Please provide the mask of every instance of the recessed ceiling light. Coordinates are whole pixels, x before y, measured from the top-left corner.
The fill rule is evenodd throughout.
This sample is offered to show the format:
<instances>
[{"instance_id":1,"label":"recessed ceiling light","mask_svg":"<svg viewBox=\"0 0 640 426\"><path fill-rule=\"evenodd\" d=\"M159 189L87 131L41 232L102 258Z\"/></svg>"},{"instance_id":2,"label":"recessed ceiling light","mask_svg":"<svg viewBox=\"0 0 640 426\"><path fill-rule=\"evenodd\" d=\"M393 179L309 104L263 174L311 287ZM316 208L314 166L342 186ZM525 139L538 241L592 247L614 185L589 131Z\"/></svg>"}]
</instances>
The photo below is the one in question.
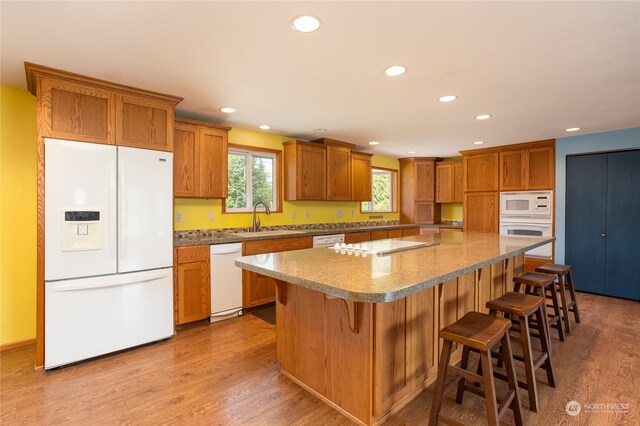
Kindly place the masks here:
<instances>
[{"instance_id":1,"label":"recessed ceiling light","mask_svg":"<svg viewBox=\"0 0 640 426\"><path fill-rule=\"evenodd\" d=\"M443 103L450 102L457 99L457 96L453 95L444 95L446 96L441 96L438 100Z\"/></svg>"},{"instance_id":2,"label":"recessed ceiling light","mask_svg":"<svg viewBox=\"0 0 640 426\"><path fill-rule=\"evenodd\" d=\"M236 109L232 107L223 107L219 109L221 112L228 113L228 114L236 112Z\"/></svg>"},{"instance_id":3,"label":"recessed ceiling light","mask_svg":"<svg viewBox=\"0 0 640 426\"><path fill-rule=\"evenodd\" d=\"M271 129L271 126L264 124L262 125L260 125L259 128L263 130L267 130Z\"/></svg>"},{"instance_id":4,"label":"recessed ceiling light","mask_svg":"<svg viewBox=\"0 0 640 426\"><path fill-rule=\"evenodd\" d=\"M300 32L307 33L313 32L319 29L320 25L320 21L316 18L310 15L302 15L294 18L291 23L293 29Z\"/></svg>"},{"instance_id":5,"label":"recessed ceiling light","mask_svg":"<svg viewBox=\"0 0 640 426\"><path fill-rule=\"evenodd\" d=\"M389 77L399 76L400 75L404 74L407 70L407 68L403 66L399 65L395 65L389 67L385 69L385 75Z\"/></svg>"},{"instance_id":6,"label":"recessed ceiling light","mask_svg":"<svg viewBox=\"0 0 640 426\"><path fill-rule=\"evenodd\" d=\"M484 141L477 141L473 142L473 144L478 145L484 144Z\"/></svg>"},{"instance_id":7,"label":"recessed ceiling light","mask_svg":"<svg viewBox=\"0 0 640 426\"><path fill-rule=\"evenodd\" d=\"M370 140L369 145L377 145L380 143L377 141L371 141Z\"/></svg>"},{"instance_id":8,"label":"recessed ceiling light","mask_svg":"<svg viewBox=\"0 0 640 426\"><path fill-rule=\"evenodd\" d=\"M491 118L491 115L487 114L476 115L475 118L477 120L485 120Z\"/></svg>"},{"instance_id":9,"label":"recessed ceiling light","mask_svg":"<svg viewBox=\"0 0 640 426\"><path fill-rule=\"evenodd\" d=\"M313 132L318 133L323 133L327 132L327 129L319 128L315 129L314 128Z\"/></svg>"},{"instance_id":10,"label":"recessed ceiling light","mask_svg":"<svg viewBox=\"0 0 640 426\"><path fill-rule=\"evenodd\" d=\"M574 127L572 128L568 128L564 130L567 132L573 132L581 130L581 128L579 127Z\"/></svg>"},{"instance_id":11,"label":"recessed ceiling light","mask_svg":"<svg viewBox=\"0 0 640 426\"><path fill-rule=\"evenodd\" d=\"M408 154L416 154L416 151L408 151Z\"/></svg>"}]
</instances>

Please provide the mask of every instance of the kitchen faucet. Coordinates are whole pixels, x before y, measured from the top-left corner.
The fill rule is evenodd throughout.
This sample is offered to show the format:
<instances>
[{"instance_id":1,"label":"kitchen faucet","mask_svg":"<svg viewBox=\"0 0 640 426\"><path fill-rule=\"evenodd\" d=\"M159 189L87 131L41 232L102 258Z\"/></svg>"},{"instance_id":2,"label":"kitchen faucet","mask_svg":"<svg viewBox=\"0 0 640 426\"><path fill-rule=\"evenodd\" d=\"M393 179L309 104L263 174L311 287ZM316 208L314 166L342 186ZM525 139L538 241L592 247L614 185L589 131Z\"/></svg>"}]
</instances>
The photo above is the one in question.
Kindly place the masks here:
<instances>
[{"instance_id":1,"label":"kitchen faucet","mask_svg":"<svg viewBox=\"0 0 640 426\"><path fill-rule=\"evenodd\" d=\"M260 228L260 220L257 216L256 211L258 206L260 205L264 206L266 214L268 215L271 213L269 208L265 203L261 201L258 201L254 204L253 209L253 232L258 232Z\"/></svg>"}]
</instances>

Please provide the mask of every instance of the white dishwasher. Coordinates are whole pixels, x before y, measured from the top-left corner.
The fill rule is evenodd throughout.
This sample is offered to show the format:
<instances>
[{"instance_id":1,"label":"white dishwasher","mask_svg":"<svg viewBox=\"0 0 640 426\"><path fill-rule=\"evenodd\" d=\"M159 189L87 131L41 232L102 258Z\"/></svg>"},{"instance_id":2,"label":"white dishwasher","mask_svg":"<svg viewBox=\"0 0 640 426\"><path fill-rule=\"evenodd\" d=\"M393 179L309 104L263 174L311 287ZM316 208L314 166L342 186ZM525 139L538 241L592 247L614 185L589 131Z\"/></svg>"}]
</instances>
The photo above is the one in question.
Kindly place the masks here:
<instances>
[{"instance_id":1,"label":"white dishwasher","mask_svg":"<svg viewBox=\"0 0 640 426\"><path fill-rule=\"evenodd\" d=\"M235 258L242 256L242 243L210 245L210 283L211 311L210 322L218 321L241 315L242 315L242 269L235 266Z\"/></svg>"}]
</instances>

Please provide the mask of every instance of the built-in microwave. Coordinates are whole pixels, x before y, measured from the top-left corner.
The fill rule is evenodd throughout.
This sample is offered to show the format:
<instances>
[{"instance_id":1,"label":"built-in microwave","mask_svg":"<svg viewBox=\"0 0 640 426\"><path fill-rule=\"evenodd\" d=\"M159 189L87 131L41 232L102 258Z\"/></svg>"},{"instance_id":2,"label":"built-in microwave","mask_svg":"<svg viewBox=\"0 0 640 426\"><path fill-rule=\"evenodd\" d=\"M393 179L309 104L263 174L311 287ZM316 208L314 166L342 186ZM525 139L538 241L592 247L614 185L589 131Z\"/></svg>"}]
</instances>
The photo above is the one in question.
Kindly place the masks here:
<instances>
[{"instance_id":1,"label":"built-in microwave","mask_svg":"<svg viewBox=\"0 0 640 426\"><path fill-rule=\"evenodd\" d=\"M551 221L552 217L552 191L516 191L512 192L500 192L500 215L501 221L505 219L530 219L547 221Z\"/></svg>"}]
</instances>

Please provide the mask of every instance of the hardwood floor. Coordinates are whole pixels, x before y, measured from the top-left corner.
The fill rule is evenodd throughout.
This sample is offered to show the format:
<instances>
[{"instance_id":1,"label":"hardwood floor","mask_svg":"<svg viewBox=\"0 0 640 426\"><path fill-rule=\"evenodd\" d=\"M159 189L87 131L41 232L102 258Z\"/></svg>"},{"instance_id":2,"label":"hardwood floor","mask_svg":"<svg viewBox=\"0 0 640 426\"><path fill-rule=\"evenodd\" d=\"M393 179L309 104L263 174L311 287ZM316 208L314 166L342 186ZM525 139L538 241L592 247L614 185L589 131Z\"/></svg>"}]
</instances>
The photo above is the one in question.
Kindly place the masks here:
<instances>
[{"instance_id":1,"label":"hardwood floor","mask_svg":"<svg viewBox=\"0 0 640 426\"><path fill-rule=\"evenodd\" d=\"M349 420L281 375L276 360L275 327L251 314L211 325L205 322L183 328L173 339L48 372L33 371L34 347L3 351L0 362L0 424L5 425L23 424L126 425L167 424L206 425L351 425ZM544 372L538 370L540 413L529 412L525 390L521 391L526 424L532 425L611 425L640 423L640 303L579 293L582 324L575 326L563 344L557 340L557 333L552 334L553 356L558 386L554 389L547 386ZM441 412L469 425L486 424L483 399L467 394L462 405L456 405L453 390L446 394ZM390 425L427 425L433 385L384 423ZM565 405L573 399L582 405L582 412L573 418L565 413ZM628 412L617 411L593 404L628 404ZM513 418L509 412L502 421L505 425ZM504 391L504 385L498 384L498 396Z\"/></svg>"}]
</instances>

